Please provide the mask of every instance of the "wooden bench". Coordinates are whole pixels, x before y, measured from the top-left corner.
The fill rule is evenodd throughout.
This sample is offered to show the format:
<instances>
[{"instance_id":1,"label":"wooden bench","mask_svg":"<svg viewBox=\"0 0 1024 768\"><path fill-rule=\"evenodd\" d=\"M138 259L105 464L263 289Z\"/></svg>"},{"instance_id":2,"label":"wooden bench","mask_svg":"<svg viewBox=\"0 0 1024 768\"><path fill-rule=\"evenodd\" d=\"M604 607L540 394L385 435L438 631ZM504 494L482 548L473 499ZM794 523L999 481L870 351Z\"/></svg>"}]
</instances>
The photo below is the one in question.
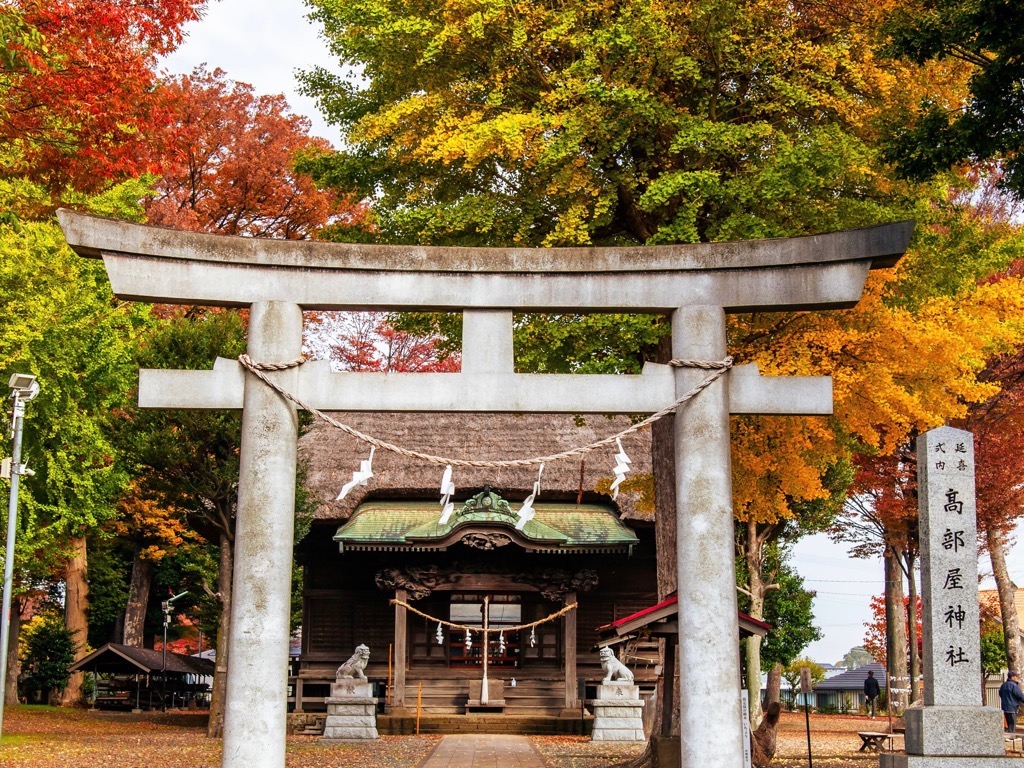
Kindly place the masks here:
<instances>
[{"instance_id":1,"label":"wooden bench","mask_svg":"<svg viewBox=\"0 0 1024 768\"><path fill-rule=\"evenodd\" d=\"M858 732L858 735L861 739L862 743L858 751L862 752L867 751L878 752L883 751L887 748L885 742L888 741L891 752L891 746L892 734L881 732Z\"/></svg>"}]
</instances>

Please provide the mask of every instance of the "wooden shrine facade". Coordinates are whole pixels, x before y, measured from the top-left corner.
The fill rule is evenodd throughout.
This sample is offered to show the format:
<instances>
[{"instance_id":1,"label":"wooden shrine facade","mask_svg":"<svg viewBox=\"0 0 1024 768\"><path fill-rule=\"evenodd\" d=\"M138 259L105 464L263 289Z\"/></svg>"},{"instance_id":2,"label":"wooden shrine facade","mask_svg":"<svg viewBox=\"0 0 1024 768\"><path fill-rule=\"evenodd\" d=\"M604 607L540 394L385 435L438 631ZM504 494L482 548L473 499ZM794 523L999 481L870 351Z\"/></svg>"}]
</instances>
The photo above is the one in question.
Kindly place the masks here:
<instances>
[{"instance_id":1,"label":"wooden shrine facade","mask_svg":"<svg viewBox=\"0 0 1024 768\"><path fill-rule=\"evenodd\" d=\"M594 685L602 676L597 653L597 628L647 606L657 599L653 518L635 489L622 492L615 501L600 491L611 480L611 452L546 470L534 517L517 529L519 509L537 476L536 469L503 470L467 469L454 475L464 488L456 492L456 512L443 524L436 486L438 470L391 454L374 458L374 478L340 502L334 497L363 448L324 425L313 425L299 442L310 489L318 502L314 523L298 550L304 567L303 640L298 683L303 688L302 709L316 711L327 681L361 642L372 650L367 673L394 710L415 706L419 683L427 713L465 713L472 683L482 678L483 637L473 631L468 649L464 632L441 626L423 615L465 626L482 625L483 597L488 597L488 620L492 629L533 623L576 603L577 607L530 630L491 633L488 645L489 680L503 682L506 714L557 715L570 708L579 717L578 680ZM582 425L572 418L545 416L432 416L393 414L386 425L414 443L441 451L455 434L471 442L476 456L487 457L502 451L553 450L588 442L598 430L615 432L626 420L592 416ZM655 687L657 646L633 643L624 658L645 687ZM650 437L647 431L625 442L637 476L650 471ZM346 414L346 420L362 429L372 429L376 420L365 414Z\"/></svg>"}]
</instances>

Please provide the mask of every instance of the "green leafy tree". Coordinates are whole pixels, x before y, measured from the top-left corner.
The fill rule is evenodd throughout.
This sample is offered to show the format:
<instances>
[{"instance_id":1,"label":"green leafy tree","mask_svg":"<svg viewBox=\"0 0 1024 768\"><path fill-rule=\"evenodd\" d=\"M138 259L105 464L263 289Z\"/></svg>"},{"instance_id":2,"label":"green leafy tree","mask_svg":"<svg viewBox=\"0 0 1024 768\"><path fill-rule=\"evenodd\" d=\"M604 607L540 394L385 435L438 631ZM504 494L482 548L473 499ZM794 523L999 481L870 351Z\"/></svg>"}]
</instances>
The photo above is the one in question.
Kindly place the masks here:
<instances>
[{"instance_id":1,"label":"green leafy tree","mask_svg":"<svg viewBox=\"0 0 1024 768\"><path fill-rule=\"evenodd\" d=\"M230 612L234 535L234 516L237 497L238 463L241 429L241 413L225 410L156 410L126 409L119 436L121 449L135 461L134 472L146 476L147 489L161 500L164 507L182 510L195 530L215 545L218 556L216 586L206 584L203 590L216 597L220 611L217 655L210 729L211 735L218 734L222 722L223 694L228 662L227 639ZM216 357L235 357L244 351L245 327L243 317L234 311L203 312L198 310L175 318L155 330L140 350L136 364L142 368L208 369ZM132 599L148 599L148 592Z\"/></svg>"},{"instance_id":2,"label":"green leafy tree","mask_svg":"<svg viewBox=\"0 0 1024 768\"><path fill-rule=\"evenodd\" d=\"M1006 647L1002 624L996 620L990 620L981 624L981 664L983 673L987 675L997 674L1008 667Z\"/></svg>"},{"instance_id":3,"label":"green leafy tree","mask_svg":"<svg viewBox=\"0 0 1024 768\"><path fill-rule=\"evenodd\" d=\"M790 688L792 695L790 700L791 708L795 708L797 696L800 692L800 683L802 670L807 667L810 671L812 685L815 685L825 679L825 669L807 657L795 659L783 667L782 674Z\"/></svg>"},{"instance_id":4,"label":"green leafy tree","mask_svg":"<svg viewBox=\"0 0 1024 768\"><path fill-rule=\"evenodd\" d=\"M75 661L77 644L60 616L50 613L30 623L24 630L25 640L25 647L22 660L28 671L28 684L41 693L45 702L53 692L63 691L67 686L70 676L69 668Z\"/></svg>"},{"instance_id":5,"label":"green leafy tree","mask_svg":"<svg viewBox=\"0 0 1024 768\"><path fill-rule=\"evenodd\" d=\"M923 99L914 113L894 126L888 156L897 163L901 171L910 178L925 179L962 162L982 163L991 160L1002 161L1003 184L1018 197L1024 197L1024 156L1020 155L1024 139L1024 55L1021 48L1019 31L1024 25L1024 5L1004 0L919 0L898 5L888 25L890 53L918 63L937 61L962 62L970 67L969 93L965 99L949 101L940 94Z\"/></svg>"},{"instance_id":6,"label":"green leafy tree","mask_svg":"<svg viewBox=\"0 0 1024 768\"><path fill-rule=\"evenodd\" d=\"M900 68L880 61L870 45L880 17L872 7L814 6L773 0L658 3L636 0L612 4L442 1L415 5L399 0L311 1L313 14L343 68L360 76L340 76L321 68L304 74L304 88L346 135L346 151L309 157L303 166L326 184L374 198L376 239L441 243L543 245L694 242L819 232L892 219L902 193L882 175L872 146L874 122L900 98L914 100L919 85Z\"/></svg>"},{"instance_id":7,"label":"green leafy tree","mask_svg":"<svg viewBox=\"0 0 1024 768\"><path fill-rule=\"evenodd\" d=\"M7 206L8 215L0 219L0 327L0 372L4 377L15 371L36 374L42 386L39 396L28 405L24 434L25 458L36 474L21 485L19 513L22 522L15 556L16 594L41 581L64 581L66 617L78 643L84 648L87 628L86 532L99 528L115 514L115 503L129 477L110 438L111 422L125 403L136 375L133 363L135 344L151 320L148 308L114 300L101 262L79 258L69 250L55 221L21 219L12 212L23 206L18 194L43 194L32 184L0 179L0 208ZM138 201L148 186L143 182L127 182L95 197L73 196L86 211L137 219ZM16 655L16 643L11 644L8 669ZM77 699L74 680L68 694Z\"/></svg>"},{"instance_id":8,"label":"green leafy tree","mask_svg":"<svg viewBox=\"0 0 1024 768\"><path fill-rule=\"evenodd\" d=\"M802 578L789 565L783 565L775 576L779 587L768 594L765 607L765 621L771 625L772 629L765 638L761 650L762 669L767 670L777 663L785 667L797 658L810 643L822 639L823 635L820 629L814 625L813 604L814 592L806 589Z\"/></svg>"}]
</instances>

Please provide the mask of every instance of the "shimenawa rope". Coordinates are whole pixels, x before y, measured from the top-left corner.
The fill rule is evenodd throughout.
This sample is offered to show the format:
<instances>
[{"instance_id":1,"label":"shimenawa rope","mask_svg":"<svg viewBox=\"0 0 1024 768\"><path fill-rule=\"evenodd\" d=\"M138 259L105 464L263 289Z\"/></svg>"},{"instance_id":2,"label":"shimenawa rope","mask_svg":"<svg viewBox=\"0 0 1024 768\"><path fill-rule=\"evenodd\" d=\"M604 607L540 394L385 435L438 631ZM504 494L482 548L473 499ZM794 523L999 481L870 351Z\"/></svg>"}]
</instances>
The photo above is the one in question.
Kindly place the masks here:
<instances>
[{"instance_id":1,"label":"shimenawa rope","mask_svg":"<svg viewBox=\"0 0 1024 768\"><path fill-rule=\"evenodd\" d=\"M279 394L334 427L360 440L389 452L439 465L490 468L534 466L588 453L615 442L648 426L674 411L708 387L727 372L733 365L733 359L730 355L720 361L703 361L678 359L668 362L674 367L688 367L715 371L673 403L639 422L618 433L584 446L545 456L526 459L497 460L489 461L447 458L404 448L373 437L338 421L316 408L309 405L270 379L263 371L279 371L298 366L307 361L302 357L283 363L265 363L255 361L245 353L237 358L245 368Z\"/></svg>"},{"instance_id":2,"label":"shimenawa rope","mask_svg":"<svg viewBox=\"0 0 1024 768\"><path fill-rule=\"evenodd\" d=\"M542 619L530 623L512 626L502 625L486 628L459 624L444 620L430 615L401 600L391 598L390 603L407 609L423 617L431 622L435 622L458 630L485 633L494 633L518 631L535 627L558 618L572 610L577 609L577 603L572 603Z\"/></svg>"}]
</instances>

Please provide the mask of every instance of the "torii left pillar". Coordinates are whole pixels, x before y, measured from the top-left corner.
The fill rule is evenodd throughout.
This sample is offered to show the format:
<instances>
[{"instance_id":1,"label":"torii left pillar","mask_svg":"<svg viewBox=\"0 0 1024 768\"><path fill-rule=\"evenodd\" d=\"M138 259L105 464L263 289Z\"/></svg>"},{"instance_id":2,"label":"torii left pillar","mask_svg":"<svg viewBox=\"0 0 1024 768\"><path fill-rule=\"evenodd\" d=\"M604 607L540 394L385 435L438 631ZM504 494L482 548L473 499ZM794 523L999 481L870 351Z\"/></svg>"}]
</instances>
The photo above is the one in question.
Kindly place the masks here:
<instances>
[{"instance_id":1,"label":"torii left pillar","mask_svg":"<svg viewBox=\"0 0 1024 768\"><path fill-rule=\"evenodd\" d=\"M846 308L859 300L869 269L891 266L905 249L914 225L909 222L803 238L642 248L472 249L272 241L177 232L60 211L58 216L70 245L82 256L103 257L115 296L131 300L250 307L249 354L260 363L284 363L297 357L301 341L301 309L449 310L463 312L463 367L459 374L332 373L328 363L312 363L268 375L317 409L379 412L652 413L670 405L703 378L702 371L649 364L636 376L520 374L513 370L512 312L633 312L671 315L674 356L717 361L725 355L727 312ZM244 408L223 768L284 768L287 651L297 427L294 408L231 360L217 360L213 371L141 371L139 404L151 408ZM761 377L755 364L732 368L685 407L676 420L680 666L691 679L681 710L682 768L740 768L743 763L738 646L727 639L737 635L729 457L730 414L830 414L832 382L826 377Z\"/></svg>"},{"instance_id":2,"label":"torii left pillar","mask_svg":"<svg viewBox=\"0 0 1024 768\"><path fill-rule=\"evenodd\" d=\"M298 425L296 407L253 376L247 373L242 422L229 645L229 673L227 679L223 740L224 764L242 766L285 765L285 740L275 737L286 717L287 695L288 625L265 618L290 614ZM284 361L296 359L301 353L302 315L299 305L270 300L253 304L250 311L248 353L254 360ZM296 368L270 374L283 386L294 392L297 382Z\"/></svg>"}]
</instances>

